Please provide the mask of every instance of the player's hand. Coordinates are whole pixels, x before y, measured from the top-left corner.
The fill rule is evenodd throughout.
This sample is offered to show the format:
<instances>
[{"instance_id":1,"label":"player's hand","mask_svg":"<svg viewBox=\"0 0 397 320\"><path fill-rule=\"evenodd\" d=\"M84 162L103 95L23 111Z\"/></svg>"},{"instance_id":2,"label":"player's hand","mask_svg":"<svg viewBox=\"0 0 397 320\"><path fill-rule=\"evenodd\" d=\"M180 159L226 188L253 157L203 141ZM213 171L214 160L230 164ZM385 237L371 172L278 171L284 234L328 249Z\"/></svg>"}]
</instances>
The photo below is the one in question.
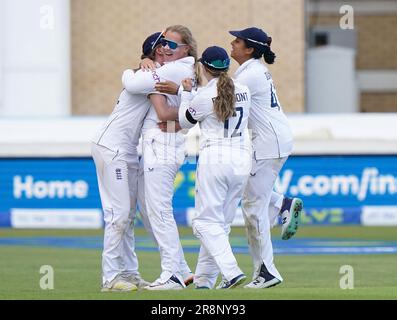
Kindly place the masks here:
<instances>
[{"instance_id":1,"label":"player's hand","mask_svg":"<svg viewBox=\"0 0 397 320\"><path fill-rule=\"evenodd\" d=\"M169 133L174 133L178 132L183 129L182 128L179 123L179 121L169 121L165 122L159 122L158 125L162 132Z\"/></svg>"},{"instance_id":2,"label":"player's hand","mask_svg":"<svg viewBox=\"0 0 397 320\"><path fill-rule=\"evenodd\" d=\"M182 80L182 85L185 91L187 91L191 92L192 88L192 80L189 78Z\"/></svg>"},{"instance_id":3,"label":"player's hand","mask_svg":"<svg viewBox=\"0 0 397 320\"><path fill-rule=\"evenodd\" d=\"M171 81L166 81L162 82L156 83L155 88L159 92L168 94L177 95L178 94L179 86L175 83Z\"/></svg>"},{"instance_id":4,"label":"player's hand","mask_svg":"<svg viewBox=\"0 0 397 320\"><path fill-rule=\"evenodd\" d=\"M141 61L140 66L141 70L146 71L151 71L156 69L156 67L155 62L148 58L145 58Z\"/></svg>"}]
</instances>

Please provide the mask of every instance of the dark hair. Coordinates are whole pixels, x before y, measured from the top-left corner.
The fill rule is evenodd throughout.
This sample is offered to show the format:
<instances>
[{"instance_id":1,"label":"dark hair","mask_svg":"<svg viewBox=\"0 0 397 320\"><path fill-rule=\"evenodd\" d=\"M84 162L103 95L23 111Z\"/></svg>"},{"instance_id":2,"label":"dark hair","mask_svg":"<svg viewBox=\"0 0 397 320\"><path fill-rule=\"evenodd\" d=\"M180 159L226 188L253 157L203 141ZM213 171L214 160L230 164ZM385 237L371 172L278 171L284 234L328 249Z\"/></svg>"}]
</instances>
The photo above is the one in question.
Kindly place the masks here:
<instances>
[{"instance_id":1,"label":"dark hair","mask_svg":"<svg viewBox=\"0 0 397 320\"><path fill-rule=\"evenodd\" d=\"M247 48L253 48L254 50L253 55L252 53L253 58L258 59L259 59L263 56L264 59L267 64L273 64L275 61L276 57L275 53L271 50L271 45L272 39L270 36L269 39L267 43L268 44L264 46L253 43L250 41L244 39L245 44Z\"/></svg>"},{"instance_id":2,"label":"dark hair","mask_svg":"<svg viewBox=\"0 0 397 320\"><path fill-rule=\"evenodd\" d=\"M157 47L148 55L142 54L141 56L141 60L145 59L146 58L147 58L154 61L155 57L155 50Z\"/></svg>"}]
</instances>

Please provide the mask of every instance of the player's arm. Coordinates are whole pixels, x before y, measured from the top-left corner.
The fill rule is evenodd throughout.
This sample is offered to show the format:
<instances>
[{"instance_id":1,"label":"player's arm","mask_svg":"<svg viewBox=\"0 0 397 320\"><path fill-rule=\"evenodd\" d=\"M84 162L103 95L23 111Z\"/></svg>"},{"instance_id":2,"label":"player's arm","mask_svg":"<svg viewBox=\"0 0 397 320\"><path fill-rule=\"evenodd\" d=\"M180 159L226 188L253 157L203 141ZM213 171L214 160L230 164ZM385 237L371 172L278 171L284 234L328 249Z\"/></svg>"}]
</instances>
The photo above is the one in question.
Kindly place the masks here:
<instances>
[{"instance_id":1,"label":"player's arm","mask_svg":"<svg viewBox=\"0 0 397 320\"><path fill-rule=\"evenodd\" d=\"M124 87L129 93L134 94L148 94L154 91L155 84L160 81L160 77L155 70L148 72L143 72L140 70L134 73L131 69L124 71L122 78L122 82Z\"/></svg>"},{"instance_id":2,"label":"player's arm","mask_svg":"<svg viewBox=\"0 0 397 320\"><path fill-rule=\"evenodd\" d=\"M202 98L193 91L192 92L191 79L186 79L182 81L182 86L184 89L181 95L181 103L178 114L179 122L180 126L185 129L189 129L195 126L206 114L206 108L205 103L202 103Z\"/></svg>"},{"instance_id":3,"label":"player's arm","mask_svg":"<svg viewBox=\"0 0 397 320\"><path fill-rule=\"evenodd\" d=\"M157 90L155 87L157 83L166 81L170 79L174 79L176 73L177 75L179 71L175 64L170 63L154 70L147 72L140 70L136 72L132 77L131 73L127 73L123 78L123 84L125 89L132 94L149 94Z\"/></svg>"},{"instance_id":4,"label":"player's arm","mask_svg":"<svg viewBox=\"0 0 397 320\"><path fill-rule=\"evenodd\" d=\"M161 94L150 94L149 98L156 112L160 122L175 121L178 119L178 108L169 106L167 102L166 96L165 96Z\"/></svg>"},{"instance_id":5,"label":"player's arm","mask_svg":"<svg viewBox=\"0 0 397 320\"><path fill-rule=\"evenodd\" d=\"M187 92L183 92L185 93L182 93L182 101L178 113L179 123L182 128L189 129L195 126L198 122L195 118L193 113L191 112L190 107L191 98L191 94Z\"/></svg>"},{"instance_id":6,"label":"player's arm","mask_svg":"<svg viewBox=\"0 0 397 320\"><path fill-rule=\"evenodd\" d=\"M158 123L158 127L159 127L161 131L170 133L174 133L178 132L182 130L182 128L179 123L179 121L172 121L170 122L164 122Z\"/></svg>"},{"instance_id":7,"label":"player's arm","mask_svg":"<svg viewBox=\"0 0 397 320\"><path fill-rule=\"evenodd\" d=\"M155 62L149 58L145 57L147 58L142 59L140 63L140 69L144 71L151 71L156 69L156 67L157 67Z\"/></svg>"},{"instance_id":8,"label":"player's arm","mask_svg":"<svg viewBox=\"0 0 397 320\"><path fill-rule=\"evenodd\" d=\"M179 90L181 86L171 81L162 81L164 82L160 82L156 83L155 88L159 92L173 95L177 95L179 94Z\"/></svg>"}]
</instances>

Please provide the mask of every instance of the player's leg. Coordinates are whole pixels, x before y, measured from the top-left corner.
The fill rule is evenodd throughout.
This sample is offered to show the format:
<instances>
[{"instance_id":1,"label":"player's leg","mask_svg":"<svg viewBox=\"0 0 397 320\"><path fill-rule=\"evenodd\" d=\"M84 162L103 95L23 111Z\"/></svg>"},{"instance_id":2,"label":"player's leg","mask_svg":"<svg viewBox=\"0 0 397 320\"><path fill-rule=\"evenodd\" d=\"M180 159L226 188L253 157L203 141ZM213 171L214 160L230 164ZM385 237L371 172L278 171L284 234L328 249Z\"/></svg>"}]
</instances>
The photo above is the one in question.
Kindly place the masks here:
<instances>
[{"instance_id":1,"label":"player's leg","mask_svg":"<svg viewBox=\"0 0 397 320\"><path fill-rule=\"evenodd\" d=\"M219 164L221 165L212 164L206 154L210 155L210 150L205 150L200 154L200 158L197 173L196 187L197 191L196 196L196 205L197 215L193 220L192 226L194 234L209 253L215 262L224 277L231 283L238 278L238 281L242 280L243 273L239 267L231 249L227 233L225 230L225 218L223 210L225 201L229 188L226 177L231 171L226 169L231 166Z\"/></svg>"},{"instance_id":2,"label":"player's leg","mask_svg":"<svg viewBox=\"0 0 397 320\"><path fill-rule=\"evenodd\" d=\"M146 230L148 231L156 245L159 246L153 234L152 228L147 214L145 199L144 168L144 161L142 157L139 166L138 189L138 203L140 215L142 221ZM193 275L184 257L183 250L181 245L179 242L179 248L178 250L179 254L180 268L184 281L185 285L191 284L193 280Z\"/></svg>"},{"instance_id":3,"label":"player's leg","mask_svg":"<svg viewBox=\"0 0 397 320\"><path fill-rule=\"evenodd\" d=\"M135 274L139 274L138 269L138 260L135 251L135 245L134 222L136 206L138 169L134 168L128 167L128 180L129 188L130 208L131 208L125 233L122 240L123 242L123 260L124 264L122 272L123 276L130 276Z\"/></svg>"},{"instance_id":4,"label":"player's leg","mask_svg":"<svg viewBox=\"0 0 397 320\"><path fill-rule=\"evenodd\" d=\"M279 217L281 213L281 209L284 197L285 196L274 191L273 191L271 195L268 214L269 212L269 219L271 228L272 228L278 225Z\"/></svg>"},{"instance_id":5,"label":"player's leg","mask_svg":"<svg viewBox=\"0 0 397 320\"><path fill-rule=\"evenodd\" d=\"M218 223L210 223L206 221L200 220L200 218L196 218L192 225L194 234L201 242L201 243L210 254L223 276L225 278L230 282L237 277L243 274L242 270L238 266L237 262L233 254L228 237L225 232L223 227ZM200 265L200 260L197 265Z\"/></svg>"},{"instance_id":6,"label":"player's leg","mask_svg":"<svg viewBox=\"0 0 397 320\"><path fill-rule=\"evenodd\" d=\"M252 165L250 155L247 151L241 150L232 150L236 159L231 159L231 165L230 172L227 177L228 179L229 189L226 195L223 210L225 217L225 225L230 227L232 223L239 205L242 199L245 188L247 184L250 170ZM236 157L237 153L240 156Z\"/></svg>"},{"instance_id":7,"label":"player's leg","mask_svg":"<svg viewBox=\"0 0 397 320\"><path fill-rule=\"evenodd\" d=\"M152 141L145 143L144 150L144 157L145 161L144 168L145 194L145 200L147 213L152 229L155 238L158 244L160 253L162 273L159 279L152 284L154 290L157 288L162 289L171 278L175 278L172 289L177 289L184 287L182 275L180 271L179 247L180 243L179 235L176 223L173 214L172 201L174 186L174 180L179 166L176 164L165 163L163 154L165 146Z\"/></svg>"},{"instance_id":8,"label":"player's leg","mask_svg":"<svg viewBox=\"0 0 397 320\"><path fill-rule=\"evenodd\" d=\"M248 179L246 187L243 194L242 205L242 211L245 224L248 241L249 250L253 261L253 279L255 279L258 274L258 270L262 262L261 254L262 250L262 246L264 246L264 239L261 238L261 229L263 234L264 227L262 225L259 229L259 223L263 224L261 220L265 213L264 206L264 194L261 187L258 185L262 183L262 180L258 175L260 167L257 161L253 160L253 163L250 175Z\"/></svg>"},{"instance_id":9,"label":"player's leg","mask_svg":"<svg viewBox=\"0 0 397 320\"><path fill-rule=\"evenodd\" d=\"M260 273L266 271L269 275L269 280L275 278L282 282L282 278L274 264L273 257L273 249L271 241L270 228L270 224L268 210L271 195L274 183L282 166L287 158L280 159L260 160L255 162L245 190L242 205L243 215L246 222L248 240L250 249L254 262L254 269L253 280L256 280Z\"/></svg>"},{"instance_id":10,"label":"player's leg","mask_svg":"<svg viewBox=\"0 0 397 320\"><path fill-rule=\"evenodd\" d=\"M194 282L196 289L210 289L214 288L219 272L218 266L216 265L215 261L210 254L206 248L201 244L200 248L197 265L195 271Z\"/></svg>"},{"instance_id":11,"label":"player's leg","mask_svg":"<svg viewBox=\"0 0 397 320\"><path fill-rule=\"evenodd\" d=\"M194 284L197 289L211 289L215 286L217 278L219 274L219 269L215 261L205 246L201 245L197 262L194 279ZM198 164L196 174L196 183L195 190L201 190L205 185L200 186L199 180L200 182L199 175L200 167ZM201 206L200 202L202 201L196 193L195 201L197 206ZM201 159L204 160L204 155ZM206 167L204 164L202 166Z\"/></svg>"},{"instance_id":12,"label":"player's leg","mask_svg":"<svg viewBox=\"0 0 397 320\"><path fill-rule=\"evenodd\" d=\"M150 223L147 213L146 205L145 200L145 193L144 172L144 163L143 156L140 160L139 165L138 177L137 196L137 201L141 220L147 232L152 236L153 240L157 243L153 235L152 229Z\"/></svg>"},{"instance_id":13,"label":"player's leg","mask_svg":"<svg viewBox=\"0 0 397 320\"><path fill-rule=\"evenodd\" d=\"M300 219L303 208L303 201L298 198L292 198L284 197L280 211L281 213L282 226L281 231L281 237L283 240L287 240L294 236L298 229L300 223Z\"/></svg>"},{"instance_id":14,"label":"player's leg","mask_svg":"<svg viewBox=\"0 0 397 320\"><path fill-rule=\"evenodd\" d=\"M104 233L104 247L102 255L102 279L103 291L127 291L136 290L137 287L124 281L119 277L123 266L122 257L122 238L128 222L129 206L128 181L128 175L126 163L118 160L116 154L106 148L93 144L92 147L92 154L97 170L98 183L104 215L105 228Z\"/></svg>"},{"instance_id":15,"label":"player's leg","mask_svg":"<svg viewBox=\"0 0 397 320\"><path fill-rule=\"evenodd\" d=\"M179 268L186 286L190 285L194 279L194 275L189 266L185 258L182 245L180 241L178 243L178 250ZM184 162L185 158L185 145L183 141L183 143L175 142L178 146L170 149L173 154L168 158L174 159L177 166L177 171L175 174L175 176Z\"/></svg>"},{"instance_id":16,"label":"player's leg","mask_svg":"<svg viewBox=\"0 0 397 320\"><path fill-rule=\"evenodd\" d=\"M179 268L182 275L185 286L187 286L193 283L194 277L194 275L189 266L185 258L182 245L179 243L178 253L179 257Z\"/></svg>"},{"instance_id":17,"label":"player's leg","mask_svg":"<svg viewBox=\"0 0 397 320\"><path fill-rule=\"evenodd\" d=\"M137 206L138 186L138 181L139 169L137 164L133 163L128 165L128 177L130 197L131 209L127 226L126 231L123 238L123 258L124 266L122 272L122 276L128 281L134 284L139 288L142 288L150 284L148 281L143 280L138 270L139 267L138 260L135 249L135 237L134 228L136 213Z\"/></svg>"},{"instance_id":18,"label":"player's leg","mask_svg":"<svg viewBox=\"0 0 397 320\"><path fill-rule=\"evenodd\" d=\"M293 237L296 233L298 229L300 222L300 218L303 208L303 201L299 198L290 198L278 193L273 191L271 196L269 208L269 216L270 224L271 228L272 228L278 225L279 217L281 217L282 226L281 231L281 237L283 240L287 240Z\"/></svg>"},{"instance_id":19,"label":"player's leg","mask_svg":"<svg viewBox=\"0 0 397 320\"><path fill-rule=\"evenodd\" d=\"M235 169L235 173L234 178L231 184L228 192L226 198L224 205L225 221L225 231L228 236L231 230L231 225L234 219L236 212L241 201L244 190L247 183L248 177L250 171L251 165L251 159L249 154L245 154L244 150L237 150L233 152L235 153L240 152L238 159L239 159L240 163L233 164L233 169ZM216 288L222 288L227 280L223 277L221 281Z\"/></svg>"}]
</instances>

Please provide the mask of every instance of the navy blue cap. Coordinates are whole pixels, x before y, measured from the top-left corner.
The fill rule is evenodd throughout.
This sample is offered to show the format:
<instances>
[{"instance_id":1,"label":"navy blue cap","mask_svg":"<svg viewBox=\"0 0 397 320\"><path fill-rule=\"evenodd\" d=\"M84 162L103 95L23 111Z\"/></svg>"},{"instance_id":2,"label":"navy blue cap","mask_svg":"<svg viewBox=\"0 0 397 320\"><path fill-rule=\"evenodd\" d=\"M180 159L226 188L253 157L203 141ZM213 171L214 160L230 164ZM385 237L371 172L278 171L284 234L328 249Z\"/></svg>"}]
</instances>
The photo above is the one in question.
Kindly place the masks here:
<instances>
[{"instance_id":1,"label":"navy blue cap","mask_svg":"<svg viewBox=\"0 0 397 320\"><path fill-rule=\"evenodd\" d=\"M212 69L219 70L226 70L229 68L230 64L230 59L225 49L222 48L217 46L213 46L209 47L203 52L202 57L197 61L199 61L206 66Z\"/></svg>"},{"instance_id":2,"label":"navy blue cap","mask_svg":"<svg viewBox=\"0 0 397 320\"><path fill-rule=\"evenodd\" d=\"M261 29L254 27L250 27L252 28L247 28L243 30L237 31L229 31L229 33L238 38L243 39L249 41L251 45L259 50L263 50L263 48L271 43L271 37L270 37Z\"/></svg>"},{"instance_id":3,"label":"navy blue cap","mask_svg":"<svg viewBox=\"0 0 397 320\"><path fill-rule=\"evenodd\" d=\"M152 51L157 45L162 37L162 32L157 32L147 37L142 46L142 51L143 55L148 56L150 55Z\"/></svg>"}]
</instances>

